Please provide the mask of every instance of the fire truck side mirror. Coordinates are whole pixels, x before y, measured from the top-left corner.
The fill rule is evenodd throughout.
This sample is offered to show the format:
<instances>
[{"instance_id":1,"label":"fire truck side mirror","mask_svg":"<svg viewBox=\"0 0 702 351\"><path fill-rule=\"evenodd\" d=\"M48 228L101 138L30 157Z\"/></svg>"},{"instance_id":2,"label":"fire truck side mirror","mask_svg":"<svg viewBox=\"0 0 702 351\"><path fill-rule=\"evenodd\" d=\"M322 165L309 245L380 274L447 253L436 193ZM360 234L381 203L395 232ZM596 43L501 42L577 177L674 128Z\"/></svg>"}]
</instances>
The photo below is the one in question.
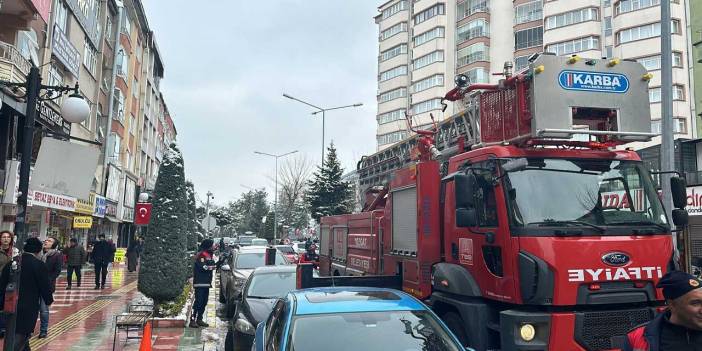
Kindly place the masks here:
<instances>
[{"instance_id":1,"label":"fire truck side mirror","mask_svg":"<svg viewBox=\"0 0 702 351\"><path fill-rule=\"evenodd\" d=\"M687 225L688 223L688 214L686 210L682 209L675 209L672 211L672 215L673 223L678 227Z\"/></svg>"},{"instance_id":2,"label":"fire truck side mirror","mask_svg":"<svg viewBox=\"0 0 702 351\"><path fill-rule=\"evenodd\" d=\"M456 216L456 227L461 228L471 228L477 226L477 214L475 208L457 208L455 216Z\"/></svg>"},{"instance_id":3,"label":"fire truck side mirror","mask_svg":"<svg viewBox=\"0 0 702 351\"><path fill-rule=\"evenodd\" d=\"M674 206L675 208L682 209L686 208L687 201L686 182L684 178L680 177L671 177L670 180L671 190Z\"/></svg>"},{"instance_id":4,"label":"fire truck side mirror","mask_svg":"<svg viewBox=\"0 0 702 351\"><path fill-rule=\"evenodd\" d=\"M454 191L456 206L457 209L467 209L475 207L475 198L474 193L477 186L477 180L474 174L461 174L455 175L454 180Z\"/></svg>"}]
</instances>

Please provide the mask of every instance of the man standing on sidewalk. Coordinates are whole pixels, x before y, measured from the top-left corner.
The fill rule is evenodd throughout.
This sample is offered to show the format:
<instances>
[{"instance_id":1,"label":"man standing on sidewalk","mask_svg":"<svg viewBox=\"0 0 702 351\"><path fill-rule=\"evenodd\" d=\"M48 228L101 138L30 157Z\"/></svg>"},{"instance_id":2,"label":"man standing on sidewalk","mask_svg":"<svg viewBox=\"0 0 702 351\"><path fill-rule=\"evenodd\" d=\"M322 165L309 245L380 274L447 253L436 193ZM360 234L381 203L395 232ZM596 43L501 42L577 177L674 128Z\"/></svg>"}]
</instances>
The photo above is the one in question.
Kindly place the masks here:
<instances>
[{"instance_id":1,"label":"man standing on sidewalk","mask_svg":"<svg viewBox=\"0 0 702 351\"><path fill-rule=\"evenodd\" d=\"M64 253L67 257L67 282L68 284L66 289L70 290L72 287L73 274L75 273L77 280L77 287L81 287L81 270L82 266L85 262L86 258L86 251L81 245L80 246L75 238L71 238L69 246L64 251Z\"/></svg>"},{"instance_id":2,"label":"man standing on sidewalk","mask_svg":"<svg viewBox=\"0 0 702 351\"><path fill-rule=\"evenodd\" d=\"M193 304L189 327L194 328L210 326L203 321L204 312L208 302L209 290L211 286L213 275L213 270L217 268L213 258L213 254L212 247L214 243L212 239L206 239L201 242L199 251L195 259L193 277L193 286L195 290L195 298Z\"/></svg>"},{"instance_id":3,"label":"man standing on sidewalk","mask_svg":"<svg viewBox=\"0 0 702 351\"><path fill-rule=\"evenodd\" d=\"M63 262L63 255L56 249L58 246L58 242L54 237L49 237L44 241L43 248L43 254L42 258L47 268L49 279L49 288L52 295L55 291L56 283L57 278L60 276ZM39 338L46 338L48 333L49 315L49 307L42 298L40 301L40 329Z\"/></svg>"},{"instance_id":4,"label":"man standing on sidewalk","mask_svg":"<svg viewBox=\"0 0 702 351\"><path fill-rule=\"evenodd\" d=\"M105 235L101 233L98 237L99 241L95 242L92 253L92 258L95 268L95 290L105 288L106 277L108 272L107 269L108 265L111 261L110 258L113 254L113 248L105 239Z\"/></svg>"}]
</instances>

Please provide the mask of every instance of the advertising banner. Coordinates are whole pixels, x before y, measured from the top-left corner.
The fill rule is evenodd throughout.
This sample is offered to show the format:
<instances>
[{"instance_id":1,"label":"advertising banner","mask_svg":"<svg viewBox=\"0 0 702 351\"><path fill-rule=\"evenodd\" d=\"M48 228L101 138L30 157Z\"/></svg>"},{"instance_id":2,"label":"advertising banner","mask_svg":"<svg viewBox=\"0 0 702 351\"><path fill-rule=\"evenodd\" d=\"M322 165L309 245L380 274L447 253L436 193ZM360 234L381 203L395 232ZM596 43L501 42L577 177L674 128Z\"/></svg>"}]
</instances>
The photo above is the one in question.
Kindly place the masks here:
<instances>
[{"instance_id":1,"label":"advertising banner","mask_svg":"<svg viewBox=\"0 0 702 351\"><path fill-rule=\"evenodd\" d=\"M106 201L107 201L105 197L99 195L95 195L95 204L94 211L92 215L96 217L103 218L105 217L106 211Z\"/></svg>"},{"instance_id":2,"label":"advertising banner","mask_svg":"<svg viewBox=\"0 0 702 351\"><path fill-rule=\"evenodd\" d=\"M76 204L76 199L72 197L61 195L54 194L38 191L30 191L28 201L28 206L38 206L72 212L75 210Z\"/></svg>"},{"instance_id":3,"label":"advertising banner","mask_svg":"<svg viewBox=\"0 0 702 351\"><path fill-rule=\"evenodd\" d=\"M93 221L91 216L75 216L73 219L73 228L78 229L90 229L92 226Z\"/></svg>"},{"instance_id":4,"label":"advertising banner","mask_svg":"<svg viewBox=\"0 0 702 351\"><path fill-rule=\"evenodd\" d=\"M54 26L54 29L52 37L53 53L73 75L77 79L79 76L79 72L81 61L80 52L75 48L66 35L58 26Z\"/></svg>"},{"instance_id":5,"label":"advertising banner","mask_svg":"<svg viewBox=\"0 0 702 351\"><path fill-rule=\"evenodd\" d=\"M91 193L88 200L82 199L77 199L76 203L75 212L78 213L82 214L91 215L95 212L95 201L96 197L95 193Z\"/></svg>"}]
</instances>

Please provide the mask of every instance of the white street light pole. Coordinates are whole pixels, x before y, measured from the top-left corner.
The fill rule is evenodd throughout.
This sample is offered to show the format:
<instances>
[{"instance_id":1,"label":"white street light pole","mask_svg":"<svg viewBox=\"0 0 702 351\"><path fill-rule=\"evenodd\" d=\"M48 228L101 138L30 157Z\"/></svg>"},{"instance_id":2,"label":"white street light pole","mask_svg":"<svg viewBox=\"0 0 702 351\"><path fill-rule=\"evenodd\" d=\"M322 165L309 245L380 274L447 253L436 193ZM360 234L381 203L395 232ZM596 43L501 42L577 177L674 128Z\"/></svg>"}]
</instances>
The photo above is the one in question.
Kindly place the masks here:
<instances>
[{"instance_id":1,"label":"white street light pole","mask_svg":"<svg viewBox=\"0 0 702 351\"><path fill-rule=\"evenodd\" d=\"M278 159L282 157L290 155L298 152L298 150L295 150L284 154L278 155L271 154L263 152L255 151L253 152L256 154L272 157L275 159L275 184L274 205L274 233L273 244L277 243L277 223L278 225L277 217L278 183Z\"/></svg>"},{"instance_id":2,"label":"white street light pole","mask_svg":"<svg viewBox=\"0 0 702 351\"><path fill-rule=\"evenodd\" d=\"M322 155L321 164L324 165L325 141L325 112L328 111L341 109L355 107L359 107L363 105L362 103L357 103L353 104L329 108L323 108L319 107L307 102L284 93L283 97L300 102L313 108L317 110L317 111L312 112L312 115L315 115L321 112L322 114Z\"/></svg>"}]
</instances>

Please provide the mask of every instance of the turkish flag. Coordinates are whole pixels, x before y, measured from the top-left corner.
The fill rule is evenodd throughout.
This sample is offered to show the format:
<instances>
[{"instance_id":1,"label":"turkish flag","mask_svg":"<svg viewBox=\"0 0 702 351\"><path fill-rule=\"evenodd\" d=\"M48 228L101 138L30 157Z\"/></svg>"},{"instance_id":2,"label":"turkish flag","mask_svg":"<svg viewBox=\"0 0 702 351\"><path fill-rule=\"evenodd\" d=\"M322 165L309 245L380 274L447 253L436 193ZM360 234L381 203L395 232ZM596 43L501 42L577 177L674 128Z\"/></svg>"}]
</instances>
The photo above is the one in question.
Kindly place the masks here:
<instances>
[{"instance_id":1,"label":"turkish flag","mask_svg":"<svg viewBox=\"0 0 702 351\"><path fill-rule=\"evenodd\" d=\"M148 203L137 203L135 210L135 225L148 225L150 221L152 208L152 204Z\"/></svg>"}]
</instances>

